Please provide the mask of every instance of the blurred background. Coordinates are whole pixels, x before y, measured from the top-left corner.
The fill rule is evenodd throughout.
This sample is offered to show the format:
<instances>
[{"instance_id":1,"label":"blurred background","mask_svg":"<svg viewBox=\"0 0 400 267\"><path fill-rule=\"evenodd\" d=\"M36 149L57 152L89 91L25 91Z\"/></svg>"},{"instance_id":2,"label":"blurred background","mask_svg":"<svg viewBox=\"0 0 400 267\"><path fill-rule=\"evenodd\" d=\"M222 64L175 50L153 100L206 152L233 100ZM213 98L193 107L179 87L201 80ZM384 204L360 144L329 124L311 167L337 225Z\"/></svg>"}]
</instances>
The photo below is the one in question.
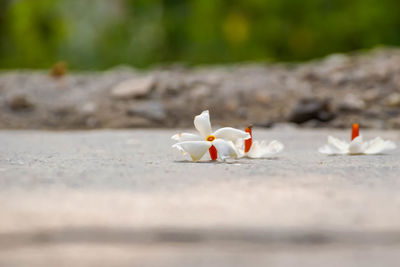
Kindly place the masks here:
<instances>
[{"instance_id":1,"label":"blurred background","mask_svg":"<svg viewBox=\"0 0 400 267\"><path fill-rule=\"evenodd\" d=\"M304 0L300 1L286 0L121 0L108 1L88 0L79 1L60 0L0 0L0 68L48 68L61 59L66 61L71 69L84 70L100 70L124 63L141 69L161 63L184 62L191 65L251 61L301 61L324 56L333 53L373 48L381 45L400 46L400 2L396 0Z\"/></svg>"}]
</instances>

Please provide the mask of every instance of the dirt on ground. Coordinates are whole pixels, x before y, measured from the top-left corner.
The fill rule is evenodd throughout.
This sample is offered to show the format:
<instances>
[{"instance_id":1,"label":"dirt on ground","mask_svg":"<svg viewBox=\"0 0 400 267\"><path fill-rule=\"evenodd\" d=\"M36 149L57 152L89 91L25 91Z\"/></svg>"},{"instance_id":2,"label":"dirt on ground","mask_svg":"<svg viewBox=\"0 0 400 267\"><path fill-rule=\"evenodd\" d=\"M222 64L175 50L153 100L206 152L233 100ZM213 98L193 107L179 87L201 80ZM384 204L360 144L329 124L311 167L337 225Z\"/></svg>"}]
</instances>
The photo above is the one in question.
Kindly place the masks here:
<instances>
[{"instance_id":1,"label":"dirt on ground","mask_svg":"<svg viewBox=\"0 0 400 267\"><path fill-rule=\"evenodd\" d=\"M211 109L213 122L223 125L237 125L252 124L264 127L268 127L278 122L290 122L309 127L347 127L354 122L359 122L363 128L400 128L400 49L389 49L385 48L363 53L332 55L323 59L299 64L241 64L226 66L208 66L192 68L180 65L159 67L146 71L140 71L127 67L120 67L100 72L68 72L64 63L56 64L52 70L35 71L25 70L0 71L0 128L67 129L115 128L159 127L192 127L193 116L206 109Z\"/></svg>"}]
</instances>

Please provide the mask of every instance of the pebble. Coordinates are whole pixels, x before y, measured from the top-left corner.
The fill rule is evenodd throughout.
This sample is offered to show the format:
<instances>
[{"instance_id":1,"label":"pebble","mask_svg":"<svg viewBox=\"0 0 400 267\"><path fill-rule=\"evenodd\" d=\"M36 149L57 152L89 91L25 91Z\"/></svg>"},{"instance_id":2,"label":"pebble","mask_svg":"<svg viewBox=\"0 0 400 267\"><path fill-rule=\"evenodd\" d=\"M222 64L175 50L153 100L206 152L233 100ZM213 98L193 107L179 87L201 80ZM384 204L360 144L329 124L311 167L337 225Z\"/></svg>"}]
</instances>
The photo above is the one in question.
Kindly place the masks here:
<instances>
[{"instance_id":1,"label":"pebble","mask_svg":"<svg viewBox=\"0 0 400 267\"><path fill-rule=\"evenodd\" d=\"M257 103L264 104L268 104L270 102L271 98L268 92L264 90L255 92L254 99Z\"/></svg>"},{"instance_id":2,"label":"pebble","mask_svg":"<svg viewBox=\"0 0 400 267\"><path fill-rule=\"evenodd\" d=\"M155 82L153 76L144 76L126 80L121 82L111 89L111 94L113 98L120 99L141 98L146 96L150 93L154 86Z\"/></svg>"},{"instance_id":3,"label":"pebble","mask_svg":"<svg viewBox=\"0 0 400 267\"><path fill-rule=\"evenodd\" d=\"M393 93L388 96L386 101L386 105L390 107L400 107L400 94L398 93Z\"/></svg>"},{"instance_id":4,"label":"pebble","mask_svg":"<svg viewBox=\"0 0 400 267\"><path fill-rule=\"evenodd\" d=\"M366 106L365 102L354 94L350 93L352 94L347 94L343 99L343 100L338 106L339 110L347 112L357 112L362 110L366 108Z\"/></svg>"},{"instance_id":5,"label":"pebble","mask_svg":"<svg viewBox=\"0 0 400 267\"><path fill-rule=\"evenodd\" d=\"M164 121L166 117L165 109L164 108L162 103L158 101L148 101L144 102L138 102L136 103L128 109L127 114L131 116L137 116L145 118L153 121L160 122Z\"/></svg>"},{"instance_id":6,"label":"pebble","mask_svg":"<svg viewBox=\"0 0 400 267\"><path fill-rule=\"evenodd\" d=\"M0 73L0 110L7 111L0 114L0 128L99 128L163 126L172 127L193 127L193 117L205 109L209 109L212 119L227 125L238 125L244 122L268 126L278 123L306 123L305 126L347 127L356 121L372 119L381 120L387 125L398 125L393 119L399 116L400 106L400 49L385 49L352 55L335 55L319 60L290 65L274 63L213 66L190 68L185 67L149 70L149 72L141 74L130 68L95 73L74 73L56 82L49 78L49 72L9 71ZM55 69L55 76L62 76L64 71L60 63ZM22 116L24 111L31 111L34 107L36 112L30 112L28 116ZM61 86L69 90L56 90Z\"/></svg>"},{"instance_id":7,"label":"pebble","mask_svg":"<svg viewBox=\"0 0 400 267\"><path fill-rule=\"evenodd\" d=\"M289 117L290 122L298 123L303 123L312 120L324 121L328 121L332 120L335 116L330 110L330 105L327 99L308 98L306 99L302 99L298 102L296 106L292 111Z\"/></svg>"},{"instance_id":8,"label":"pebble","mask_svg":"<svg viewBox=\"0 0 400 267\"><path fill-rule=\"evenodd\" d=\"M398 118L393 118L388 120L388 126L391 128L396 129L400 129L400 117L396 117Z\"/></svg>"},{"instance_id":9,"label":"pebble","mask_svg":"<svg viewBox=\"0 0 400 267\"><path fill-rule=\"evenodd\" d=\"M10 97L7 102L8 105L11 110L16 111L22 111L31 109L35 106L33 104L26 95L16 95L11 97Z\"/></svg>"},{"instance_id":10,"label":"pebble","mask_svg":"<svg viewBox=\"0 0 400 267\"><path fill-rule=\"evenodd\" d=\"M81 109L82 113L84 113L86 115L90 115L95 113L97 109L97 107L95 103L92 102L88 102L84 104Z\"/></svg>"},{"instance_id":11,"label":"pebble","mask_svg":"<svg viewBox=\"0 0 400 267\"><path fill-rule=\"evenodd\" d=\"M377 88L373 88L375 89L370 89L365 92L362 97L363 97L363 100L368 102L375 101L380 98L380 90Z\"/></svg>"}]
</instances>

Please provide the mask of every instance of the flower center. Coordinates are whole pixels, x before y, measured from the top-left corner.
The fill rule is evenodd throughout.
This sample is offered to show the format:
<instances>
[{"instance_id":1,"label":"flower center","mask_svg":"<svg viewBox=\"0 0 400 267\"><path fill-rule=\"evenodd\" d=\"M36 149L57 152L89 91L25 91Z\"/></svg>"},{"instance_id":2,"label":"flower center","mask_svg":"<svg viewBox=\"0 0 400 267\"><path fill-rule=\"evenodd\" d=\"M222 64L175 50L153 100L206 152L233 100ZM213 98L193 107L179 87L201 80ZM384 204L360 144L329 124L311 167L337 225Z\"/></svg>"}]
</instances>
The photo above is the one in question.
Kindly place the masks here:
<instances>
[{"instance_id":1,"label":"flower center","mask_svg":"<svg viewBox=\"0 0 400 267\"><path fill-rule=\"evenodd\" d=\"M208 135L210 136L207 136L206 140L211 142L212 141L213 141L217 138L213 135Z\"/></svg>"},{"instance_id":2,"label":"flower center","mask_svg":"<svg viewBox=\"0 0 400 267\"><path fill-rule=\"evenodd\" d=\"M352 129L352 133L351 140L353 140L357 137L359 136L359 124L353 124Z\"/></svg>"}]
</instances>

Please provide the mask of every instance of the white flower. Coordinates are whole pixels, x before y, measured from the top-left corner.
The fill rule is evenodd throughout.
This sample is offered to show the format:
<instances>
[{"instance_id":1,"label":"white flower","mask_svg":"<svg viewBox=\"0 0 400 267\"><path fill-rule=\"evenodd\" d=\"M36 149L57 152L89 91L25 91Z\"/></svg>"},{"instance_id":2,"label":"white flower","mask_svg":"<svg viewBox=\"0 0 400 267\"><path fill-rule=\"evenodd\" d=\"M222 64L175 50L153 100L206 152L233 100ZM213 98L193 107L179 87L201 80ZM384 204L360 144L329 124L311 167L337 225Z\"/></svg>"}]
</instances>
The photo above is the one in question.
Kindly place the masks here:
<instances>
[{"instance_id":1,"label":"white flower","mask_svg":"<svg viewBox=\"0 0 400 267\"><path fill-rule=\"evenodd\" d=\"M244 130L250 134L251 138L244 141L240 140L237 143L237 148L239 149L241 157L245 157L254 159L261 158L268 158L280 152L284 149L284 145L278 141L274 140L269 143L262 141L260 142L252 140L252 127L250 126Z\"/></svg>"},{"instance_id":2,"label":"white flower","mask_svg":"<svg viewBox=\"0 0 400 267\"><path fill-rule=\"evenodd\" d=\"M239 153L233 143L241 139L246 139L250 138L250 134L234 128L228 127L221 128L213 132L212 132L208 109L195 117L194 122L195 127L199 133L199 135L190 133L179 133L171 137L174 140L179 142L172 147L179 149L184 154L189 154L194 162L201 159L206 152L209 151L211 159L215 160L218 158L222 160L229 158L237 158Z\"/></svg>"},{"instance_id":3,"label":"white flower","mask_svg":"<svg viewBox=\"0 0 400 267\"><path fill-rule=\"evenodd\" d=\"M328 144L323 146L324 147L319 148L319 152L324 154L333 155L339 155L343 154L354 155L359 155L366 154L364 155L373 154L378 154L388 150L392 150L396 148L396 144L391 141L384 140L380 137L377 137L371 140L364 142L361 135L359 135L358 124L353 124L352 135L352 141L349 143L331 136L328 136Z\"/></svg>"}]
</instances>

